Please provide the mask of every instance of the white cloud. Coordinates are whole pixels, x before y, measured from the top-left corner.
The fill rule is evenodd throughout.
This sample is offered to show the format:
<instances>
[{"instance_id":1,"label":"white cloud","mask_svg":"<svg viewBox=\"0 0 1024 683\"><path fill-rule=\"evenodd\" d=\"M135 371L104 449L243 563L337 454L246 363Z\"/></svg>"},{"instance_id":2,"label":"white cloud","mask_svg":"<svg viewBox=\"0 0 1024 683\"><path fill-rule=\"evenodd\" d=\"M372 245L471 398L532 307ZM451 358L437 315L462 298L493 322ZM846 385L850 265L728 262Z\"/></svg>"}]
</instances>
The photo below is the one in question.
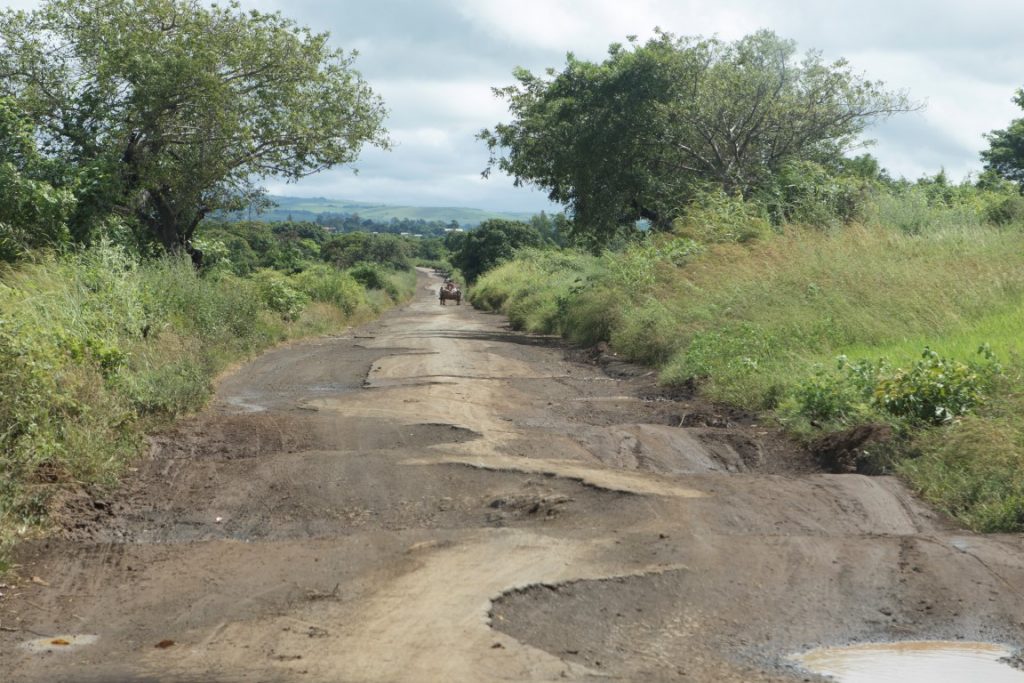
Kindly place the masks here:
<instances>
[{"instance_id":1,"label":"white cloud","mask_svg":"<svg viewBox=\"0 0 1024 683\"><path fill-rule=\"evenodd\" d=\"M509 117L504 103L491 94L491 87L510 84L512 68L519 65L538 71L548 66L560 67L569 50L585 59L602 60L609 43L624 41L629 33L648 38L655 26L680 35L717 35L729 41L764 27L797 41L801 49L818 48L830 59L846 57L856 69L929 103L925 112L897 117L866 132L879 143L870 150L892 172L914 178L944 166L954 178L979 169L978 152L985 145L982 134L1024 115L1010 100L1014 90L1024 84L1024 55L1020 39L1024 4L1018 0L932 0L926 5L914 0L568 0L354 0L241 0L244 7L279 11L305 25L330 32L335 45L361 51L356 65L392 111L388 123L397 144L393 152L366 150L358 164L360 176L342 168L292 185L272 184L275 189L399 203L425 202L503 208L549 208L542 192L514 187L506 177L479 178L488 154L474 133ZM6 7L33 8L39 0L6 0Z\"/></svg>"},{"instance_id":2,"label":"white cloud","mask_svg":"<svg viewBox=\"0 0 1024 683\"><path fill-rule=\"evenodd\" d=\"M391 113L390 125L403 126L424 125L434 127L467 127L474 129L489 125L506 115L505 105L493 95L491 88L495 84L487 81L477 81L402 79L386 80L371 80L371 85L384 99Z\"/></svg>"},{"instance_id":3,"label":"white cloud","mask_svg":"<svg viewBox=\"0 0 1024 683\"><path fill-rule=\"evenodd\" d=\"M655 26L682 35L717 34L726 39L734 39L761 27L763 16L754 2L743 8L729 7L727 2L714 4L699 0L669 2L649 0L513 0L450 0L450 4L455 7L468 19L489 33L514 44L535 46L559 53L571 51L592 57L599 57L611 42L623 42L627 35L649 36Z\"/></svg>"}]
</instances>

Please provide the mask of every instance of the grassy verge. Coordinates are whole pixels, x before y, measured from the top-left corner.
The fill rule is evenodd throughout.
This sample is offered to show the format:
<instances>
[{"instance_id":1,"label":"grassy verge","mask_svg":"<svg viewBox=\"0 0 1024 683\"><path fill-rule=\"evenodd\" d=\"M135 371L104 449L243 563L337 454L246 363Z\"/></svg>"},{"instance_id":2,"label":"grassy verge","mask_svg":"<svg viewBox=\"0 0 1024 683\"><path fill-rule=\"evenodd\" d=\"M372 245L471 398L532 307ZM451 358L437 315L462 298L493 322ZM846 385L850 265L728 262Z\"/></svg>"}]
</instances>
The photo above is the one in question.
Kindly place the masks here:
<instances>
[{"instance_id":1,"label":"grassy verge","mask_svg":"<svg viewBox=\"0 0 1024 683\"><path fill-rule=\"evenodd\" d=\"M1024 420L1020 356L1024 321L1024 232L968 223L942 226L912 234L886 227L853 226L830 232L794 228L750 243L702 246L682 237L664 236L598 257L571 252L530 252L484 275L470 294L474 305L504 312L521 328L566 336L582 343L609 340L619 355L658 367L664 383L680 383L696 377L709 398L757 410L771 410L790 429L809 438L864 422L886 422L897 429L898 454L888 465L903 475L923 496L975 529L1024 531Z\"/></svg>"},{"instance_id":2,"label":"grassy verge","mask_svg":"<svg viewBox=\"0 0 1024 683\"><path fill-rule=\"evenodd\" d=\"M3 550L16 539L45 531L48 512L64 489L111 486L140 448L144 431L177 415L199 409L209 397L214 376L230 364L285 339L322 333L369 319L414 292L415 272L367 268L345 272L319 265L292 276L266 269L244 279L222 271L199 276L187 261L172 259L138 262L114 247L99 247L65 258L47 257L0 273L0 571L3 567Z\"/></svg>"}]
</instances>

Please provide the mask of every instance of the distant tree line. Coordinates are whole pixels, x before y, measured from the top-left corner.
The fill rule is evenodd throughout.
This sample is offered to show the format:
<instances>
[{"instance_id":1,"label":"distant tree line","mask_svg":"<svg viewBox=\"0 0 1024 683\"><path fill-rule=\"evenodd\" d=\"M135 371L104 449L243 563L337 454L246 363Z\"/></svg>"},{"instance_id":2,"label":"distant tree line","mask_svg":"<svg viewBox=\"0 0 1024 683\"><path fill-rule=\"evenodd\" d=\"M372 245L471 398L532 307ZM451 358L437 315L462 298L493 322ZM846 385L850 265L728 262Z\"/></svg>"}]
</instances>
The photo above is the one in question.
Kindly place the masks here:
<instances>
[{"instance_id":1,"label":"distant tree line","mask_svg":"<svg viewBox=\"0 0 1024 683\"><path fill-rule=\"evenodd\" d=\"M299 273L317 263L328 263L342 270L369 263L395 269L409 268L414 261L442 261L449 255L442 238L417 238L387 233L377 233L362 231L346 233L331 233L318 223L302 222L221 221L203 223L196 235L197 244L212 262L223 263L238 275L246 275L262 268L271 268L289 273Z\"/></svg>"},{"instance_id":2,"label":"distant tree line","mask_svg":"<svg viewBox=\"0 0 1024 683\"><path fill-rule=\"evenodd\" d=\"M398 234L405 233L412 235L437 236L443 236L446 232L464 229L463 225L454 220L449 221L400 218L392 218L386 221L362 217L357 213L337 213L327 212L316 215L315 223L334 231L343 233L358 232L372 232Z\"/></svg>"}]
</instances>

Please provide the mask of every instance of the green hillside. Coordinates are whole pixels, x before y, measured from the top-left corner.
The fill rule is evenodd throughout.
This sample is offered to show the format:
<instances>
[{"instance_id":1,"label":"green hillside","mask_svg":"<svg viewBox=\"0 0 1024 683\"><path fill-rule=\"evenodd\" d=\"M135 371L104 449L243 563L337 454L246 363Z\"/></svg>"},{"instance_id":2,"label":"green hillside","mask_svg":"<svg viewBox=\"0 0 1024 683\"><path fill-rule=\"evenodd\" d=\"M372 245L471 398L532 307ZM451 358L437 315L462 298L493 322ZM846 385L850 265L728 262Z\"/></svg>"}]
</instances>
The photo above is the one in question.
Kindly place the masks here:
<instances>
[{"instance_id":1,"label":"green hillside","mask_svg":"<svg viewBox=\"0 0 1024 683\"><path fill-rule=\"evenodd\" d=\"M529 212L496 212L464 207L421 207L362 202L340 199L288 197L270 195L269 199L277 206L261 213L236 212L231 218L257 220L270 222L291 219L296 221L315 220L317 215L325 213L348 214L357 214L362 217L380 221L388 221L393 218L432 221L455 221L464 226L474 226L487 219L498 218L517 220L526 220L533 214Z\"/></svg>"}]
</instances>

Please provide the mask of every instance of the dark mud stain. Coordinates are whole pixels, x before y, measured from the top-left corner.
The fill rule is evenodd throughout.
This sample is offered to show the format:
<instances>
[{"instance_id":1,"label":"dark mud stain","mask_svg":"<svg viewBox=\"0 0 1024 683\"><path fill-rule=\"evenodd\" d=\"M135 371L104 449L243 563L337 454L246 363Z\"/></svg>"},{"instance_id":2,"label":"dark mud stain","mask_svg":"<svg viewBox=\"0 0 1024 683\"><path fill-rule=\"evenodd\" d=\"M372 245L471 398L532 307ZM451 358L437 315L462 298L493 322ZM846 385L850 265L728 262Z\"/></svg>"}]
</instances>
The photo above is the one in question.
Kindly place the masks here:
<instances>
[{"instance_id":1,"label":"dark mud stain","mask_svg":"<svg viewBox=\"0 0 1024 683\"><path fill-rule=\"evenodd\" d=\"M517 493L508 495L497 496L490 501L487 506L489 510L486 515L486 520L489 525L500 527L525 519L533 521L542 521L551 520L566 511L573 498L562 494Z\"/></svg>"},{"instance_id":2,"label":"dark mud stain","mask_svg":"<svg viewBox=\"0 0 1024 683\"><path fill-rule=\"evenodd\" d=\"M875 474L879 473L879 459L875 456L878 451L884 452L894 437L893 428L883 424L863 424L844 430L824 435L811 443L810 450L826 471L837 473L848 473Z\"/></svg>"}]
</instances>

